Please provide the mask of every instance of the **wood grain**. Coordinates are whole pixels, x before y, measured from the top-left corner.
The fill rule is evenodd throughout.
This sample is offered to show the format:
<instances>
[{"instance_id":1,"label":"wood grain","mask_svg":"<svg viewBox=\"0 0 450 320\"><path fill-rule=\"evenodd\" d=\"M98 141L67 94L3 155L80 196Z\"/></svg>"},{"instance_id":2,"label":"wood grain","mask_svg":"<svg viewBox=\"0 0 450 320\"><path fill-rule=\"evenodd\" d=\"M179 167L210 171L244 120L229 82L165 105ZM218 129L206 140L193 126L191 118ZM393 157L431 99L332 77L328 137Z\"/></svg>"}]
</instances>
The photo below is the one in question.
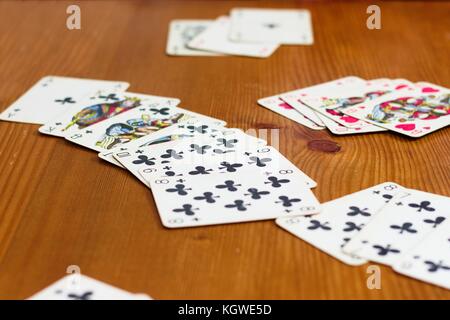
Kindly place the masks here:
<instances>
[{"instance_id":1,"label":"wood grain","mask_svg":"<svg viewBox=\"0 0 450 320\"><path fill-rule=\"evenodd\" d=\"M280 150L318 183L315 193L320 201L326 201L386 181L394 181L405 186L450 196L450 129L444 129L418 140L387 133L338 137L326 132L314 132L256 105L259 98L349 75L356 75L366 78L405 78L415 81L423 80L450 86L449 67L450 32L448 22L450 2L382 2L382 30L369 31L365 26L369 2L199 1L0 1L0 110L4 109L44 75L61 75L127 81L131 83L130 91L177 97L181 98L183 107L226 120L231 128L280 128ZM450 299L449 291L398 275L388 268L382 266L382 290L369 290L366 286L366 267L348 267L283 231L271 221L175 230L162 228L151 194L147 189L125 171L102 162L94 153L59 139L40 135L34 125L0 122L0 299L23 299L63 276L68 265L79 265L83 273L133 292L145 292L158 299L181 299L218 298L247 299ZM315 44L307 47L283 46L267 60L239 57L169 57L164 54L168 24L171 19L186 18L211 19L226 13L235 6L298 7L311 9L314 24ZM70 31L65 28L66 8L71 3L80 4L82 12L82 30ZM340 152L324 152L310 147L313 140L333 141L340 146Z\"/></svg>"}]
</instances>

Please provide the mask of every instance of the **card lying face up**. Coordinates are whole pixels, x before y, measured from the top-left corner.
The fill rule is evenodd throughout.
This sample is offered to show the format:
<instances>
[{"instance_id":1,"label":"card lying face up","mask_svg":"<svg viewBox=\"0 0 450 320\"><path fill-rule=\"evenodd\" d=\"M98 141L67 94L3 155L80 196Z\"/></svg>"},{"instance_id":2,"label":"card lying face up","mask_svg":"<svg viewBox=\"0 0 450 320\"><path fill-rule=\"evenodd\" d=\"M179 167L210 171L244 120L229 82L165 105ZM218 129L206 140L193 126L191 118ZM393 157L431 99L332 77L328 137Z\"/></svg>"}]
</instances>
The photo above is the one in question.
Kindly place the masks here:
<instances>
[{"instance_id":1,"label":"card lying face up","mask_svg":"<svg viewBox=\"0 0 450 320\"><path fill-rule=\"evenodd\" d=\"M39 124L47 123L57 116L66 113L72 106L77 104L94 91L103 90L109 90L124 91L128 88L129 84L125 82L108 81L84 79L50 76L41 79L15 102L0 114L0 120Z\"/></svg>"}]
</instances>

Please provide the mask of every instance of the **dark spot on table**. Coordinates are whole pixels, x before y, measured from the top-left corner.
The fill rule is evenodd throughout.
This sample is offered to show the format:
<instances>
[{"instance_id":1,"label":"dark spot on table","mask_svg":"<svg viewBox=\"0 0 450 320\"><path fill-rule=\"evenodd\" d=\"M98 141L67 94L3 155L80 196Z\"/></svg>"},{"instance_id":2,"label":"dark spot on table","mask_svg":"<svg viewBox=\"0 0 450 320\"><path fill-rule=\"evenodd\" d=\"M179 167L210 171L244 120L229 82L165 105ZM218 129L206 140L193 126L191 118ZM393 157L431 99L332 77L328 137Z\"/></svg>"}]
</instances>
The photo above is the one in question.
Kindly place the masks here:
<instances>
[{"instance_id":1,"label":"dark spot on table","mask_svg":"<svg viewBox=\"0 0 450 320\"><path fill-rule=\"evenodd\" d=\"M308 148L315 151L319 151L331 153L335 153L340 151L341 150L341 146L335 142L330 140L324 140L320 139L322 140L312 140L308 142Z\"/></svg>"}]
</instances>

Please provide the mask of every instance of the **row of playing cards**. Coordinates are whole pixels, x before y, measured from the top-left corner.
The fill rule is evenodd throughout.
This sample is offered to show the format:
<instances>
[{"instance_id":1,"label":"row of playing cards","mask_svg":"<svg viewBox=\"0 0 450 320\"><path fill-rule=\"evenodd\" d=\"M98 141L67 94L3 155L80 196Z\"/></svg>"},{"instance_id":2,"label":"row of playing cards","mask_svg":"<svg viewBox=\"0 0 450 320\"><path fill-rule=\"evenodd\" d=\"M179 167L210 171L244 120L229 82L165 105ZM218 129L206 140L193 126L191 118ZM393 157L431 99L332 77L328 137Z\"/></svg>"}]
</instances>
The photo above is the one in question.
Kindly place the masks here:
<instances>
[{"instance_id":1,"label":"row of playing cards","mask_svg":"<svg viewBox=\"0 0 450 320\"><path fill-rule=\"evenodd\" d=\"M258 100L260 105L313 130L321 130L326 128L334 134L339 135L392 131L411 137L421 137L446 126L450 125L450 90L434 84L423 82L413 83L404 79L383 79L365 80L361 78L351 76L309 87L287 92Z\"/></svg>"},{"instance_id":2,"label":"row of playing cards","mask_svg":"<svg viewBox=\"0 0 450 320\"><path fill-rule=\"evenodd\" d=\"M72 274L66 276L29 298L29 300L152 300L151 296L141 293L132 293L80 274Z\"/></svg>"},{"instance_id":3,"label":"row of playing cards","mask_svg":"<svg viewBox=\"0 0 450 320\"><path fill-rule=\"evenodd\" d=\"M361 265L369 261L384 264L392 267L400 273L427 282L450 289L450 198L443 196L415 190L407 189L395 183L387 182L322 204L322 212L316 216L279 218L275 221L279 226L335 258L349 265Z\"/></svg>"},{"instance_id":4,"label":"row of playing cards","mask_svg":"<svg viewBox=\"0 0 450 320\"><path fill-rule=\"evenodd\" d=\"M310 14L308 10L233 8L228 16L221 16L214 20L173 20L170 24L166 53L170 55L183 56L205 56L232 55L264 58L270 56L281 44L292 45L313 45L312 27Z\"/></svg>"}]
</instances>

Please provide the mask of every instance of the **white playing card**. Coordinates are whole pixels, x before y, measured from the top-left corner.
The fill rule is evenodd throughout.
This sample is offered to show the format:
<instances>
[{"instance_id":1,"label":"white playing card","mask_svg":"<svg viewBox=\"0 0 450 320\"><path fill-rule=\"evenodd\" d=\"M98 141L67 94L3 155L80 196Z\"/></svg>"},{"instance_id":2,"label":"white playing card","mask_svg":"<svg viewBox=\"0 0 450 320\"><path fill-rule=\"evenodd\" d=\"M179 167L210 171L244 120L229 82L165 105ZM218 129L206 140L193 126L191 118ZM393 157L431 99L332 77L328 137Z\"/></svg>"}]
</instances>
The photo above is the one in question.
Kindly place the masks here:
<instances>
[{"instance_id":1,"label":"white playing card","mask_svg":"<svg viewBox=\"0 0 450 320\"><path fill-rule=\"evenodd\" d=\"M308 96L302 97L298 96L283 97L284 100L289 103L295 108L299 105L303 105L305 109L309 107L321 115L325 116L338 123L349 128L358 129L359 132L365 132L386 131L386 129L368 123L353 117L344 114L343 110L357 104L375 99L383 95L400 90L414 87L414 84L406 80L398 79L400 80L388 80L376 81L372 80L353 86L345 88L344 90L329 92L321 96Z\"/></svg>"},{"instance_id":2,"label":"white playing card","mask_svg":"<svg viewBox=\"0 0 450 320\"><path fill-rule=\"evenodd\" d=\"M123 91L127 89L129 85L127 82L108 81L51 76L46 76L40 80L17 100L5 110L0 115L1 120L29 123L38 124L42 124L46 123L55 117L66 112L70 107L86 97L92 92L98 90L114 90Z\"/></svg>"},{"instance_id":3,"label":"white playing card","mask_svg":"<svg viewBox=\"0 0 450 320\"><path fill-rule=\"evenodd\" d=\"M429 88L423 88L419 89L407 89L384 95L378 98L342 110L345 114L384 128L415 138L423 136L446 126L450 124L450 106L449 102L450 90L444 90Z\"/></svg>"},{"instance_id":4,"label":"white playing card","mask_svg":"<svg viewBox=\"0 0 450 320\"><path fill-rule=\"evenodd\" d=\"M134 140L139 139L147 135L177 123L182 122L192 117L201 117L200 115L178 107L173 107L163 104L157 104L150 102L149 104L145 103L138 107L96 124L72 134L65 136L67 140L99 152L107 151Z\"/></svg>"},{"instance_id":5,"label":"white playing card","mask_svg":"<svg viewBox=\"0 0 450 320\"><path fill-rule=\"evenodd\" d=\"M411 250L402 256L397 263L393 265L394 270L402 274L427 282L443 287L450 290L450 219L446 219L440 227L431 233L420 243Z\"/></svg>"},{"instance_id":6,"label":"white playing card","mask_svg":"<svg viewBox=\"0 0 450 320\"><path fill-rule=\"evenodd\" d=\"M29 298L29 300L141 300L145 298L142 294L134 294L80 274L72 274L66 276Z\"/></svg>"},{"instance_id":7,"label":"white playing card","mask_svg":"<svg viewBox=\"0 0 450 320\"><path fill-rule=\"evenodd\" d=\"M330 91L340 90L343 88L365 82L365 80L357 77L350 76L350 77L341 78L336 80L312 86L283 93L269 97L263 98L258 100L258 104L285 117L290 119L311 129L318 130L324 129L324 126L320 126L305 117L305 116L281 99L281 96L296 95L294 96L311 95L313 96L318 95L325 94Z\"/></svg>"},{"instance_id":8,"label":"white playing card","mask_svg":"<svg viewBox=\"0 0 450 320\"><path fill-rule=\"evenodd\" d=\"M231 26L229 36L231 40L239 42L262 43L274 43L292 45L313 45L313 34L310 14L308 10L280 9L235 8L231 10Z\"/></svg>"},{"instance_id":9,"label":"white playing card","mask_svg":"<svg viewBox=\"0 0 450 320\"><path fill-rule=\"evenodd\" d=\"M159 110L158 106L162 104L167 104L166 109L172 106L176 106L180 103L180 99L148 95L143 95L126 92L119 92L116 90L102 90L94 93L83 99L78 103L74 104L63 113L39 128L39 132L50 135L62 137L74 134L83 129L100 122L113 117L121 113L140 106L153 104L155 112Z\"/></svg>"},{"instance_id":10,"label":"white playing card","mask_svg":"<svg viewBox=\"0 0 450 320\"><path fill-rule=\"evenodd\" d=\"M337 135L355 134L362 133L366 133L377 132L388 131L385 129L372 125L367 124L362 127L349 128L338 123L323 115L319 113L318 112L318 116L330 132Z\"/></svg>"},{"instance_id":11,"label":"white playing card","mask_svg":"<svg viewBox=\"0 0 450 320\"><path fill-rule=\"evenodd\" d=\"M238 55L263 58L269 56L278 48L278 44L269 43L265 44L241 43L233 42L228 39L228 35L230 24L229 18L225 16L221 16L209 27L188 43L188 47L194 49L226 54L231 55Z\"/></svg>"},{"instance_id":12,"label":"white playing card","mask_svg":"<svg viewBox=\"0 0 450 320\"><path fill-rule=\"evenodd\" d=\"M177 140L157 145L151 144L149 138L146 138L147 142L134 149L118 150L113 153L114 158L124 167L148 187L149 185L139 172L140 168L147 168L149 173L151 172L159 174L161 172L160 176L175 176L183 173L175 173L172 165L169 170L169 164L173 162L171 158L181 161L186 159L186 155L193 151L193 146L205 145L214 146L214 153L218 162L227 161L225 155L235 156L229 152L236 152L236 150L247 150L251 148L257 148L265 145L266 141L248 135L238 129L223 128L223 130L217 130L217 127L196 124L193 128L189 125L182 129L178 129L176 132L187 135L181 141ZM187 163L183 161L183 164L195 163L201 164L203 155L207 155L205 147L205 152L194 159L195 158L187 158L190 162ZM179 127L185 125L182 122Z\"/></svg>"},{"instance_id":13,"label":"white playing card","mask_svg":"<svg viewBox=\"0 0 450 320\"><path fill-rule=\"evenodd\" d=\"M279 226L303 240L316 247L335 258L347 264L356 266L361 265L367 262L366 260L354 255L347 254L342 251L342 247L346 243L356 234L394 197L405 188L391 182L387 182L322 204L322 209L320 214L310 217L299 217L279 218L275 221Z\"/></svg>"},{"instance_id":14,"label":"white playing card","mask_svg":"<svg viewBox=\"0 0 450 320\"><path fill-rule=\"evenodd\" d=\"M169 27L169 32L166 50L167 55L182 56L215 56L220 55L216 53L198 50L194 50L187 47L187 43L189 42L199 34L208 28L212 24L214 20L172 20Z\"/></svg>"},{"instance_id":15,"label":"white playing card","mask_svg":"<svg viewBox=\"0 0 450 320\"><path fill-rule=\"evenodd\" d=\"M401 255L407 252L421 241L431 232L439 227L440 223L449 218L450 198L443 196L415 190L407 190L408 195L392 201L379 212L364 229L352 238L343 248L344 252L356 255L366 259L391 266L398 262Z\"/></svg>"},{"instance_id":16,"label":"white playing card","mask_svg":"<svg viewBox=\"0 0 450 320\"><path fill-rule=\"evenodd\" d=\"M282 175L278 174L266 175L259 169L253 168L247 168L237 173L214 173L207 176L201 175L192 175L181 178L177 177L155 178L149 180L153 194L163 225L169 228L189 227L271 219L283 216L314 214L320 212L320 205L310 189L305 186L303 179L294 173Z\"/></svg>"},{"instance_id":17,"label":"white playing card","mask_svg":"<svg viewBox=\"0 0 450 320\"><path fill-rule=\"evenodd\" d=\"M97 155L102 159L118 166L123 167L113 156L114 151L123 154L128 150L132 150L148 146L186 138L199 134L211 133L209 131L229 131L224 128L227 122L217 119L193 112L189 111L189 116L184 117L181 122L170 126L137 139L130 141L116 150L114 149L102 152Z\"/></svg>"}]
</instances>

